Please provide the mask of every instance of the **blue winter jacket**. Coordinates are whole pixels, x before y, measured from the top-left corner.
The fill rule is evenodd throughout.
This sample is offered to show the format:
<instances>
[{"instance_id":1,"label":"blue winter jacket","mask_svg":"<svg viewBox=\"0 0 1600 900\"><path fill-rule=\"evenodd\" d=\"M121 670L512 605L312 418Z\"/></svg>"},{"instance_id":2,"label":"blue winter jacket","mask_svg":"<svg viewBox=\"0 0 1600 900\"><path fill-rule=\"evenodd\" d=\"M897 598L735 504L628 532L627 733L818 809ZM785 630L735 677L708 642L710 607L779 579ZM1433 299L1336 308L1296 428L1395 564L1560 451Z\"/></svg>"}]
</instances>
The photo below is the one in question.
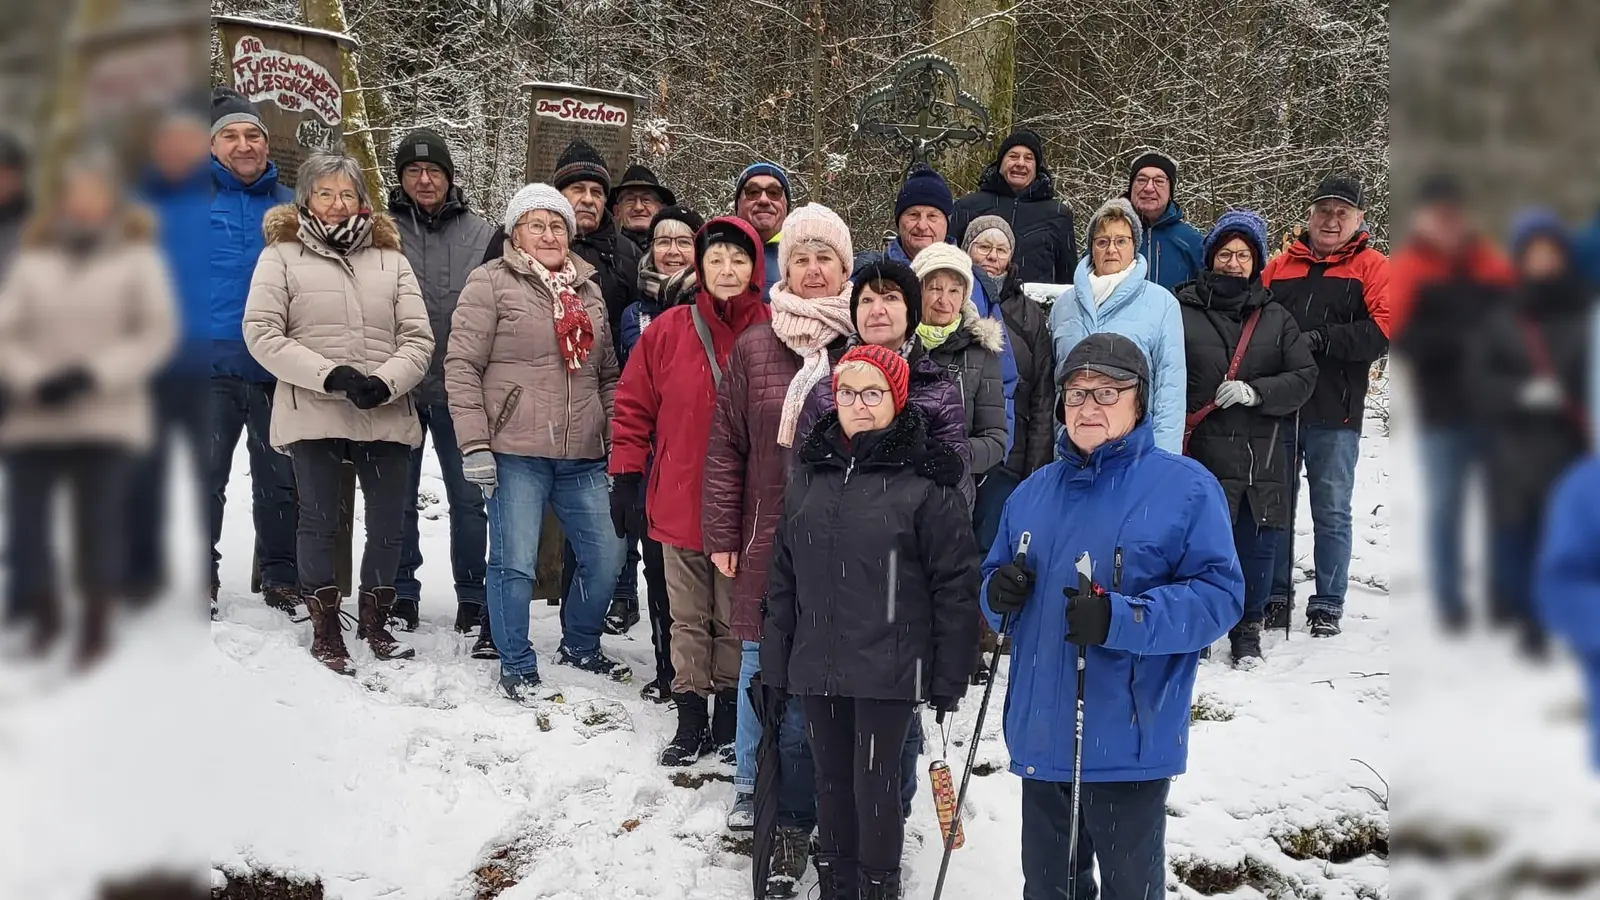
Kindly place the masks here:
<instances>
[{"instance_id":1,"label":"blue winter jacket","mask_svg":"<svg viewBox=\"0 0 1600 900\"><path fill-rule=\"evenodd\" d=\"M765 259L763 301L767 303L771 302L771 291L773 287L782 277L781 268L779 262L779 250L781 242L781 230L774 238L766 243L763 250Z\"/></svg>"},{"instance_id":2,"label":"blue winter jacket","mask_svg":"<svg viewBox=\"0 0 1600 900\"><path fill-rule=\"evenodd\" d=\"M171 360L168 371L186 375L209 376L211 372L211 308L210 295L211 259L208 245L212 238L207 214L213 198L211 174L207 166L197 166L187 178L172 183L154 170L146 172L140 187L141 198L158 216L159 243L172 278L179 305L181 341Z\"/></svg>"},{"instance_id":3,"label":"blue winter jacket","mask_svg":"<svg viewBox=\"0 0 1600 900\"><path fill-rule=\"evenodd\" d=\"M1032 534L1028 566L1038 574L1033 593L1011 626L1012 648L1003 724L1014 774L1053 783L1072 781L1076 679L1076 645L1066 642L1066 590L1077 586L1076 558L1090 553L1093 580L1108 591L1112 616L1106 643L1086 648L1082 774L1085 782L1145 781L1169 777L1185 772L1190 711L1200 652L1234 626L1242 616L1244 584L1233 541L1228 504L1216 479L1199 462L1155 448L1148 420L1122 439L1104 446L1085 459L1067 444L1063 457L1029 476L1006 501L996 539L984 564L983 612L993 628L1002 624L988 605L987 583L994 570L1013 560L1021 533Z\"/></svg>"},{"instance_id":4,"label":"blue winter jacket","mask_svg":"<svg viewBox=\"0 0 1600 900\"><path fill-rule=\"evenodd\" d=\"M1183 211L1176 201L1170 201L1166 210L1156 222L1146 227L1140 251L1150 263L1147 277L1172 292L1181 283L1194 279L1203 267L1203 233L1185 220Z\"/></svg>"},{"instance_id":5,"label":"blue winter jacket","mask_svg":"<svg viewBox=\"0 0 1600 900\"><path fill-rule=\"evenodd\" d=\"M1600 465L1600 456L1592 456L1572 467L1554 490L1547 516L1536 581L1537 602L1545 625L1568 642L1583 665L1587 681L1594 765L1600 771L1600 548Z\"/></svg>"},{"instance_id":6,"label":"blue winter jacket","mask_svg":"<svg viewBox=\"0 0 1600 900\"><path fill-rule=\"evenodd\" d=\"M1186 415L1187 367L1181 308L1171 292L1146 278L1147 260L1141 255L1134 261L1133 268L1102 305L1096 306L1090 285L1091 263L1087 256L1081 260L1075 274L1073 287L1062 293L1051 308L1050 325L1058 366L1078 343L1091 333L1110 332L1127 336L1144 351L1151 370L1152 383L1149 416L1154 422L1156 446L1173 453L1181 453L1184 420Z\"/></svg>"},{"instance_id":7,"label":"blue winter jacket","mask_svg":"<svg viewBox=\"0 0 1600 900\"><path fill-rule=\"evenodd\" d=\"M212 374L262 382L274 380L250 355L243 341L242 320L254 268L265 244L262 228L263 217L270 208L293 201L292 191L278 184L276 164L270 163L265 173L251 185L245 185L213 157L210 164L214 190L210 206L210 285L209 334L212 344Z\"/></svg>"},{"instance_id":8,"label":"blue winter jacket","mask_svg":"<svg viewBox=\"0 0 1600 900\"><path fill-rule=\"evenodd\" d=\"M1015 412L1014 397L1019 375L1008 331L1003 329L1003 349L1001 355L1002 378L1006 405L1007 439L1005 454L1009 455L1015 442ZM912 263L896 237L889 244L886 251L864 250L857 253L852 263L852 279L856 278L867 265L885 258L908 266ZM990 300L979 276L979 268L973 264L973 288L972 299L980 315L1004 323L1003 313L997 298Z\"/></svg>"}]
</instances>

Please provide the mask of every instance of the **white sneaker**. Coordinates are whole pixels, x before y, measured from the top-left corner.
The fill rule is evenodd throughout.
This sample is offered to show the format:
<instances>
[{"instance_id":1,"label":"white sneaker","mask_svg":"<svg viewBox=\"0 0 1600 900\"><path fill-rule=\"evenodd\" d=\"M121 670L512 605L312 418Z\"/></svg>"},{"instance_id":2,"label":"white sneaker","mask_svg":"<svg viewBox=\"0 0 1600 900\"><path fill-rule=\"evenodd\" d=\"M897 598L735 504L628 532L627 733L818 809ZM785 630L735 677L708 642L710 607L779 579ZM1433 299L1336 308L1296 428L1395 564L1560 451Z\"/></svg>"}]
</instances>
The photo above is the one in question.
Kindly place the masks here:
<instances>
[{"instance_id":1,"label":"white sneaker","mask_svg":"<svg viewBox=\"0 0 1600 900\"><path fill-rule=\"evenodd\" d=\"M755 830L753 794L749 793L737 793L735 802L726 819L726 828L732 832L746 832Z\"/></svg>"}]
</instances>

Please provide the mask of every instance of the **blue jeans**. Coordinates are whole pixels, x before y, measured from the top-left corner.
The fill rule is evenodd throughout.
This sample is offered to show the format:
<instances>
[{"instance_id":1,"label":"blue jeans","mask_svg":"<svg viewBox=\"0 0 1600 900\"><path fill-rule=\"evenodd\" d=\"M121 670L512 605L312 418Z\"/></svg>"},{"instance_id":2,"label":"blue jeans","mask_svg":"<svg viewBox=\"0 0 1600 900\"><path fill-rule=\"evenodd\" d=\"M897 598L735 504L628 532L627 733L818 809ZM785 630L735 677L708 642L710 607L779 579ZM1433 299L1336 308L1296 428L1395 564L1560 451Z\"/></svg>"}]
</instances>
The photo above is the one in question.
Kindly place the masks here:
<instances>
[{"instance_id":1,"label":"blue jeans","mask_svg":"<svg viewBox=\"0 0 1600 900\"><path fill-rule=\"evenodd\" d=\"M1490 543L1491 558L1490 562L1492 591L1490 599L1491 618L1497 623L1508 624L1537 622L1537 612L1533 599L1533 581L1539 550L1539 528L1538 524L1523 526L1499 524L1492 529Z\"/></svg>"},{"instance_id":2,"label":"blue jeans","mask_svg":"<svg viewBox=\"0 0 1600 900\"><path fill-rule=\"evenodd\" d=\"M639 564L642 558L640 548L640 537L630 534L625 540L625 560L613 593L613 599L630 601L636 604L638 599L637 582ZM570 539L563 544L563 593L568 593L576 566L576 556Z\"/></svg>"},{"instance_id":3,"label":"blue jeans","mask_svg":"<svg viewBox=\"0 0 1600 900\"><path fill-rule=\"evenodd\" d=\"M565 599L562 646L570 655L586 656L599 650L604 617L623 559L623 542L616 537L609 514L609 491L605 460L567 460L495 454L498 486L486 503L490 538L486 585L486 600L503 676L537 674L537 657L529 643L529 619L540 535L546 505L551 507L577 553L578 565L573 587Z\"/></svg>"},{"instance_id":4,"label":"blue jeans","mask_svg":"<svg viewBox=\"0 0 1600 900\"><path fill-rule=\"evenodd\" d=\"M273 450L269 441L271 411L275 382L255 382L229 377L210 378L211 445L209 458L210 518L212 554L211 582L218 585L221 554L217 548L221 538L226 493L234 452L242 432L246 435L252 487L252 508L256 555L260 566L262 588L297 588L296 553L296 531L298 518L294 497L294 474L290 458Z\"/></svg>"},{"instance_id":5,"label":"blue jeans","mask_svg":"<svg viewBox=\"0 0 1600 900\"><path fill-rule=\"evenodd\" d=\"M485 595L487 540L487 513L481 488L465 479L453 423L447 407L418 406L417 411L424 434L430 436L444 481L449 514L451 558L457 602L483 603ZM404 514L404 538L399 571L395 581L397 597L419 601L422 587L416 575L423 562L420 544L417 502L424 459L424 448L419 446L411 451L407 502Z\"/></svg>"},{"instance_id":6,"label":"blue jeans","mask_svg":"<svg viewBox=\"0 0 1600 900\"><path fill-rule=\"evenodd\" d=\"M1352 524L1351 505L1356 467L1359 457L1360 433L1352 429L1307 425L1301 425L1298 430L1290 428L1284 444L1291 471L1290 491L1291 523L1281 536L1271 597L1285 600L1293 607L1294 518L1300 487L1299 473L1303 463L1310 499L1314 538L1315 594L1307 601L1307 612L1322 612L1341 618L1346 595L1352 544Z\"/></svg>"},{"instance_id":7,"label":"blue jeans","mask_svg":"<svg viewBox=\"0 0 1600 900\"><path fill-rule=\"evenodd\" d=\"M1098 895L1106 900L1156 900L1165 896L1165 805L1171 784L1169 779L1133 782L1082 783L1081 788L1075 890L1068 892L1070 874L1067 865L1072 803L1072 784L1023 779L1022 783L1021 858L1024 880L1023 900L1094 900L1097 894L1093 872L1097 861L1101 880Z\"/></svg>"},{"instance_id":8,"label":"blue jeans","mask_svg":"<svg viewBox=\"0 0 1600 900\"><path fill-rule=\"evenodd\" d=\"M801 698L790 697L786 705L784 718L779 735L780 779L778 825L810 832L816 825L816 793L814 765L807 735ZM755 787L758 752L762 729L748 695L751 678L760 671L759 643L746 641L742 645L738 695L735 791L741 793L752 793Z\"/></svg>"},{"instance_id":9,"label":"blue jeans","mask_svg":"<svg viewBox=\"0 0 1600 900\"><path fill-rule=\"evenodd\" d=\"M1282 538L1282 530L1261 526L1254 516L1247 496L1241 500L1239 512L1234 524L1233 536L1245 583L1244 610L1241 622L1264 620L1266 606L1271 594L1278 548Z\"/></svg>"},{"instance_id":10,"label":"blue jeans","mask_svg":"<svg viewBox=\"0 0 1600 900\"><path fill-rule=\"evenodd\" d=\"M1439 612L1446 617L1463 617L1467 613L1462 588L1463 530L1467 482L1478 460L1482 437L1472 429L1461 427L1437 427L1425 431L1420 438L1425 493L1427 556L1435 600Z\"/></svg>"}]
</instances>

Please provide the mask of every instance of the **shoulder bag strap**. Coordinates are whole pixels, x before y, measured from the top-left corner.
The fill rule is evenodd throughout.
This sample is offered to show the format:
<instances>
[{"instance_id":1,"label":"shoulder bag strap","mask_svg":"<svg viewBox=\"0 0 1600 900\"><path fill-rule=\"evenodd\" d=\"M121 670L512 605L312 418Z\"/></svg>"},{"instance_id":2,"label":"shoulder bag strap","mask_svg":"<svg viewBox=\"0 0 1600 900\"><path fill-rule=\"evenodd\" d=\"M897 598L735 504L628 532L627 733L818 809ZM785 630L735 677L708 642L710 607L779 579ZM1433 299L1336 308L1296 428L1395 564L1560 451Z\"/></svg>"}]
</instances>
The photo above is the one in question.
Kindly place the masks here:
<instances>
[{"instance_id":1,"label":"shoulder bag strap","mask_svg":"<svg viewBox=\"0 0 1600 900\"><path fill-rule=\"evenodd\" d=\"M1240 338L1227 369L1224 380L1234 380L1241 365L1243 357L1250 342L1262 312L1262 308L1258 307L1245 319ZM1189 438L1198 425L1217 408L1214 399L1186 417L1183 441L1183 451L1186 456Z\"/></svg>"},{"instance_id":2,"label":"shoulder bag strap","mask_svg":"<svg viewBox=\"0 0 1600 900\"><path fill-rule=\"evenodd\" d=\"M703 318L698 306L692 306L691 311L695 328L706 355L713 378L715 386L719 388L722 380L722 372L715 355L713 342L708 325Z\"/></svg>"}]
</instances>

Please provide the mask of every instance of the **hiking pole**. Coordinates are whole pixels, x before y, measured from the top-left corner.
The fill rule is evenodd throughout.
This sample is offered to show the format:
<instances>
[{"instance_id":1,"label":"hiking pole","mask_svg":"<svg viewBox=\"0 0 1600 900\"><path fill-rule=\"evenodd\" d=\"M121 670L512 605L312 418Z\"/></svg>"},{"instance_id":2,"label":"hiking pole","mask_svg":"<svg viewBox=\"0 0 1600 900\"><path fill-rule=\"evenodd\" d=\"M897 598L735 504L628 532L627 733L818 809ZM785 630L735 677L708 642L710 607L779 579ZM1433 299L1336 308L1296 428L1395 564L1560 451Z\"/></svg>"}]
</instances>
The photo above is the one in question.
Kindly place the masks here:
<instances>
[{"instance_id":1,"label":"hiking pole","mask_svg":"<svg viewBox=\"0 0 1600 900\"><path fill-rule=\"evenodd\" d=\"M1010 622L1010 612L1002 615L995 648L991 655L989 669L990 675L987 681L976 720L963 775L949 829L944 836L944 850L932 900L939 900L942 894L957 835L960 829L962 812L970 783L987 710L997 676L999 659ZM1031 533L1024 531L1020 536L1017 552L1013 562L1020 567L1025 564L1031 542ZM944 716L942 712L936 715L936 723L942 724Z\"/></svg>"},{"instance_id":2,"label":"hiking pole","mask_svg":"<svg viewBox=\"0 0 1600 900\"><path fill-rule=\"evenodd\" d=\"M1084 645L1075 645L1076 682L1072 793L1069 821L1068 862L1069 897L1077 898L1077 869L1078 838L1080 823L1082 754L1084 727L1084 708L1086 653ZM1092 562L1088 553L1084 552L1077 559L1076 568L1081 577L1092 581Z\"/></svg>"}]
</instances>

